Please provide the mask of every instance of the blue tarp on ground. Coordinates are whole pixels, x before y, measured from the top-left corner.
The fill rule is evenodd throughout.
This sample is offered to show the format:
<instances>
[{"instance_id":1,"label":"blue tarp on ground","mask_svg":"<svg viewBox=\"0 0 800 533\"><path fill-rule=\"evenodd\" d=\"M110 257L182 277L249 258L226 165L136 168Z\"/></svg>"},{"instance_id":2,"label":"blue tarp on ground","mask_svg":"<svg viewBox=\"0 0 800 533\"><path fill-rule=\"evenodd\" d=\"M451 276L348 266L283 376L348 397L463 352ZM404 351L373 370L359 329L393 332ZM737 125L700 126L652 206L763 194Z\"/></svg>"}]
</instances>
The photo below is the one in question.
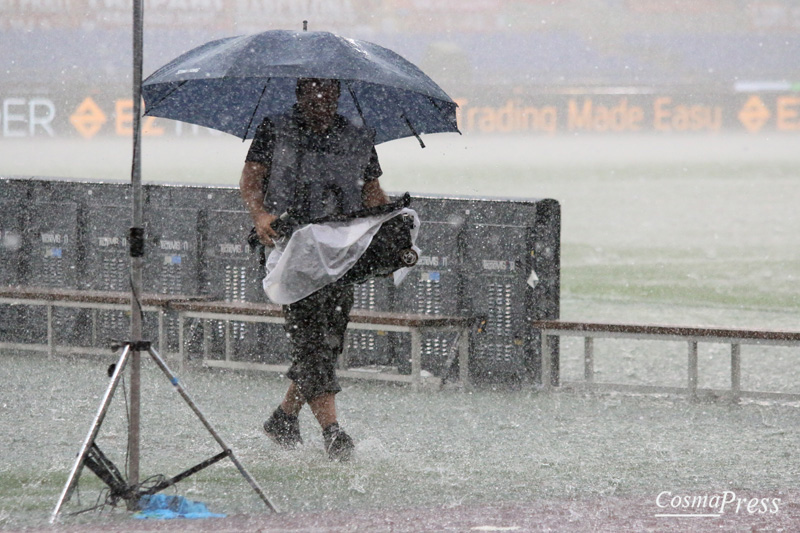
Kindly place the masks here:
<instances>
[{"instance_id":1,"label":"blue tarp on ground","mask_svg":"<svg viewBox=\"0 0 800 533\"><path fill-rule=\"evenodd\" d=\"M139 519L166 519L183 518L190 519L213 518L217 517L222 518L227 515L223 514L211 513L204 503L191 501L181 496L154 494L156 495L145 496L140 499L139 505L141 510L134 514L132 518Z\"/></svg>"}]
</instances>

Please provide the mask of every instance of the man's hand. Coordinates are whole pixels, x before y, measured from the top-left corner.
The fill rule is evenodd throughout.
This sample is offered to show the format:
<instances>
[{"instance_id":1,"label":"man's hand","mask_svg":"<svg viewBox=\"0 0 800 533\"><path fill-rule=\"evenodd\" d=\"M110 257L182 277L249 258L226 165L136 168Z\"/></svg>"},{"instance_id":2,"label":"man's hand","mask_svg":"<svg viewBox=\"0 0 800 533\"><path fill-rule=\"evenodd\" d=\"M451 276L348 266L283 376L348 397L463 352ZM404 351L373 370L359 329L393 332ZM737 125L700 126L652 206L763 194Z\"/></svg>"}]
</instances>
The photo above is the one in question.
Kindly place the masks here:
<instances>
[{"instance_id":1,"label":"man's hand","mask_svg":"<svg viewBox=\"0 0 800 533\"><path fill-rule=\"evenodd\" d=\"M389 198L382 189L378 179L373 180L365 183L362 189L362 203L365 208L375 207L389 203Z\"/></svg>"},{"instance_id":2,"label":"man's hand","mask_svg":"<svg viewBox=\"0 0 800 533\"><path fill-rule=\"evenodd\" d=\"M256 231L260 241L266 246L270 247L274 247L274 239L278 237L271 225L278 217L263 211L255 216L254 217Z\"/></svg>"},{"instance_id":3,"label":"man's hand","mask_svg":"<svg viewBox=\"0 0 800 533\"><path fill-rule=\"evenodd\" d=\"M273 239L278 236L270 225L278 217L265 211L263 204L263 191L264 183L268 176L269 170L267 166L257 163L246 163L243 169L240 180L240 190L243 201L251 215L260 241L265 245L271 247L275 245Z\"/></svg>"}]
</instances>

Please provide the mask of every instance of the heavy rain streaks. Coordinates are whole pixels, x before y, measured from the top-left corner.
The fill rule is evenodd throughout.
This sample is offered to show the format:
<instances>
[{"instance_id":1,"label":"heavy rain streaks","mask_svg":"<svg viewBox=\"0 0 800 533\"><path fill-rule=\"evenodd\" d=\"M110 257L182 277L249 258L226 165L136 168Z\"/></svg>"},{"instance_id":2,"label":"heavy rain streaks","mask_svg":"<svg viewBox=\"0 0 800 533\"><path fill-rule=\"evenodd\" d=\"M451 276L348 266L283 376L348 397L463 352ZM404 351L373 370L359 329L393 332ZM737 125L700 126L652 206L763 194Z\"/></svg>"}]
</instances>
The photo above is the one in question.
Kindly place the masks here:
<instances>
[{"instance_id":1,"label":"heavy rain streaks","mask_svg":"<svg viewBox=\"0 0 800 533\"><path fill-rule=\"evenodd\" d=\"M145 313L147 334L164 334L164 353L207 416L285 515L272 520L236 470L223 461L166 491L206 503L240 529L363 526L364 530L568 530L795 529L800 516L796 487L799 409L795 397L728 400L733 378L731 344L699 341L697 387L717 391L694 402L687 397L687 340L594 339L591 372L596 383L615 385L604 393L540 389L537 337L527 325L544 301L560 320L798 331L800 249L798 171L800 17L792 2L550 2L152 1L145 13L144 76L204 43L230 38L241 47L236 66L266 62L246 36L284 29L296 45L331 31L357 58L342 83L338 107L358 127L387 125L377 145L382 187L396 198L409 190L423 216L419 261L402 285L371 281L356 288L356 305L369 312L381 306L429 315L473 313L472 391L460 391L456 335L421 334L421 392L408 385L343 378L339 420L356 442L353 462L330 463L315 418L304 410L298 419L304 443L293 451L275 446L260 430L288 385L281 373L260 371L288 364L289 334L278 324L188 318L184 333L188 359L178 359L178 312ZM125 2L10 2L0 11L0 288L129 292L128 245L132 131L130 5ZM141 154L148 234L144 291L235 305L266 301L246 237L252 224L236 189L252 136L265 116L294 102L296 69L309 55L303 51L255 79L193 65L174 69L176 75L226 87L227 97L205 99L176 90L183 81L167 80L145 116ZM128 310L53 307L47 329L48 308L5 299L0 310L0 529L43 528L108 383L109 345L128 336ZM148 362L143 369L142 466L143 476L171 475L220 451L159 370ZM411 335L379 330L350 330L346 356L359 373L412 376ZM797 395L797 346L741 345L741 390ZM125 473L128 432L124 382L99 433L98 444ZM587 367L583 337L560 340L560 378L564 383L584 381ZM64 519L66 530L140 527L119 507ZM545 244L536 224L539 201L558 201L559 239ZM94 505L105 486L85 470L70 510ZM402 91L418 67L459 106L450 110L425 82L413 98ZM363 42L383 46L415 65L389 79L370 69L394 57ZM154 116L173 97L187 112L174 120ZM721 514L686 522L675 513ZM440 389L430 384L445 371L447 384ZM674 392L641 393L651 387L673 387ZM231 125L232 136L211 128ZM61 350L49 356L48 338ZM218 526L198 520L200 530Z\"/></svg>"}]
</instances>

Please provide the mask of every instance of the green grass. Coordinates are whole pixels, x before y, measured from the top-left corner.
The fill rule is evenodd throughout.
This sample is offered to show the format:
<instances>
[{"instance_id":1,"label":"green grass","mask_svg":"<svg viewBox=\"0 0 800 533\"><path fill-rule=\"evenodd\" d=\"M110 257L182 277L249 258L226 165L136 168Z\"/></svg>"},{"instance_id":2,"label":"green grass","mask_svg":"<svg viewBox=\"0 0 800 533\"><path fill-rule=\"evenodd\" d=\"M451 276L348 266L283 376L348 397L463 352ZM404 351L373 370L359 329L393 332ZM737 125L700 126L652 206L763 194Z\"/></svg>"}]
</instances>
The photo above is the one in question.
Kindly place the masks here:
<instances>
[{"instance_id":1,"label":"green grass","mask_svg":"<svg viewBox=\"0 0 800 533\"><path fill-rule=\"evenodd\" d=\"M579 297L585 299L606 299L656 303L680 304L688 306L721 306L741 308L782 310L787 312L800 311L800 286L798 282L800 259L778 258L765 259L767 251L748 250L749 256L744 257L735 249L709 258L704 250L660 249L620 249L612 251L615 257L598 259L587 246L572 246L564 245L562 261L562 289L564 297Z\"/></svg>"},{"instance_id":2,"label":"green grass","mask_svg":"<svg viewBox=\"0 0 800 533\"><path fill-rule=\"evenodd\" d=\"M341 422L357 440L356 460L349 465L331 464L324 455L319 432L309 413L301 413L301 426L306 445L293 452L281 451L260 434L259 424L284 393L286 382L274 376L252 373L189 370L181 379L203 411L279 508L294 511L308 511L465 505L498 502L530 502L542 498L585 498L616 494L652 499L662 490L748 490L767 496L794 487L798 472L793 457L800 443L800 410L791 406L751 404L735 406L653 397L542 395L530 390L509 391L484 389L468 395L455 391L413 393L409 388L366 383L348 383L339 398ZM47 520L98 403L106 379L99 378L105 365L93 360L66 360L29 354L3 357L0 376L16 393L0 393L5 416L0 442L5 452L0 460L0 528L43 524ZM165 378L151 365L144 366L142 478L161 473L170 476L218 452L217 447L171 389ZM261 513L265 508L230 463L224 460L168 491L207 503L212 512ZM114 403L98 439L98 445L120 465L124 450L122 405ZM81 477L81 506L74 498L65 509L69 512L94 505L101 486L87 470ZM68 519L70 525L76 521L125 522L127 514L119 511ZM598 363L624 369L625 357L604 361ZM46 385L57 381L69 386L52 390Z\"/></svg>"}]
</instances>

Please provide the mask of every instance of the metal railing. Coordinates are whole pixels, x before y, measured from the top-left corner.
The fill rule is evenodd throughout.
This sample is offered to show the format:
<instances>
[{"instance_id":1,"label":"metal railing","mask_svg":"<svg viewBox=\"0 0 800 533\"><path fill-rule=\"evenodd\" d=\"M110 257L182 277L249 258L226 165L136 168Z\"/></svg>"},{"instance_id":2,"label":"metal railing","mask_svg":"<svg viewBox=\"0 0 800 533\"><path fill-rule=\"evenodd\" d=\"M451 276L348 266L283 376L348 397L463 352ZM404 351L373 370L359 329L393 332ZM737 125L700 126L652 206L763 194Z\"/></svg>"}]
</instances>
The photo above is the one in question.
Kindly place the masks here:
<instances>
[{"instance_id":1,"label":"metal railing","mask_svg":"<svg viewBox=\"0 0 800 533\"><path fill-rule=\"evenodd\" d=\"M777 346L800 346L800 332L671 326L573 322L557 321L534 321L532 325L541 331L542 345L542 377L549 375L550 379L542 379L543 390L551 390L562 387L572 388L623 390L633 392L646 392L687 393L692 399L705 395L717 396L726 393L734 402L744 397L760 399L800 400L800 393L787 393L752 391L743 391L741 387L741 345ZM685 341L688 345L686 387L674 387L609 383L599 383L595 381L594 359L594 342L595 338L623 338L645 340ZM699 342L730 344L730 391L723 391L698 388L698 346ZM560 376L560 357L554 340L561 336L584 337L584 381L562 383Z\"/></svg>"}]
</instances>

